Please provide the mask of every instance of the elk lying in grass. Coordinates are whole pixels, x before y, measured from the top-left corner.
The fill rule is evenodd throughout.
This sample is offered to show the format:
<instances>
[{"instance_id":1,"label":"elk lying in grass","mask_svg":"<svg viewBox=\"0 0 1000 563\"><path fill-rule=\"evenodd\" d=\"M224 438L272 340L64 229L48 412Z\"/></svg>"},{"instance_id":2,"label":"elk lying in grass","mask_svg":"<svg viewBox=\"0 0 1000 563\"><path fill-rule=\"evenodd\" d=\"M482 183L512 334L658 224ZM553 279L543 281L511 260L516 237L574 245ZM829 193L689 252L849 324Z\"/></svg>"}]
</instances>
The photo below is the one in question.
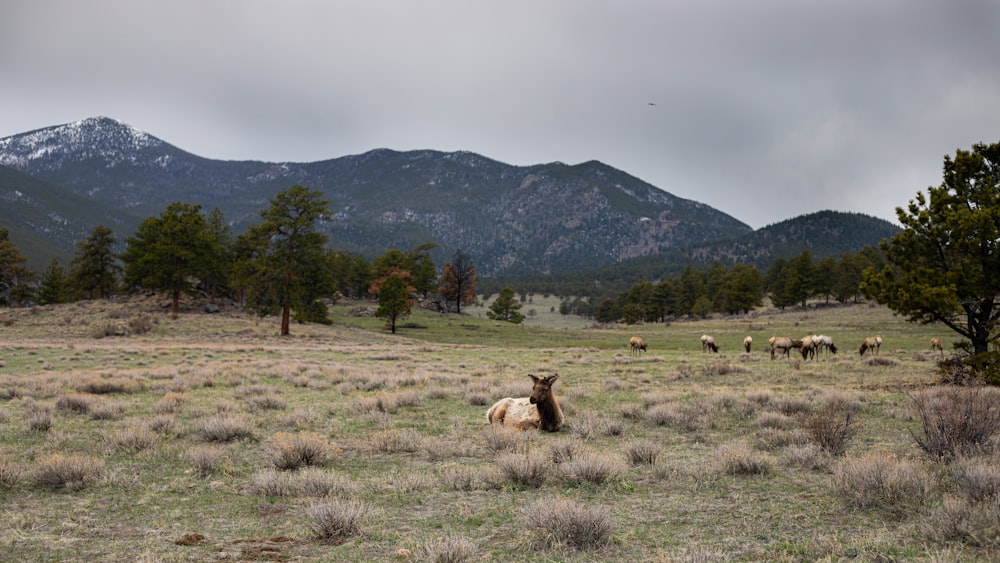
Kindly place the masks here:
<instances>
[{"instance_id":1,"label":"elk lying in grass","mask_svg":"<svg viewBox=\"0 0 1000 563\"><path fill-rule=\"evenodd\" d=\"M560 430L564 420L562 412L552 390L552 386L558 377L558 373L542 378L529 374L533 382L532 394L528 397L512 398L508 397L498 401L487 411L487 419L489 423L502 425L520 430L539 428L549 432L556 432Z\"/></svg>"},{"instance_id":2,"label":"elk lying in grass","mask_svg":"<svg viewBox=\"0 0 1000 563\"><path fill-rule=\"evenodd\" d=\"M630 355L641 355L642 352L646 351L647 347L645 343L641 338L637 336L633 336L630 340Z\"/></svg>"}]
</instances>

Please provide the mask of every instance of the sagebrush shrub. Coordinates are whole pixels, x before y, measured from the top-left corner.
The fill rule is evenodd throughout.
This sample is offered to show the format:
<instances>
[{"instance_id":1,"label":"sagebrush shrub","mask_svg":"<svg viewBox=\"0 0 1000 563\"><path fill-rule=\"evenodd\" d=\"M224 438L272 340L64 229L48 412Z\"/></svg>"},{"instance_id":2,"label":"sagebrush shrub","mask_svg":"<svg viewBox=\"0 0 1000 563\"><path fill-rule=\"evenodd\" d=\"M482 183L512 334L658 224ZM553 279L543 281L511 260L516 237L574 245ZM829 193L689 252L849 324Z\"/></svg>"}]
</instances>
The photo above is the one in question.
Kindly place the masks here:
<instances>
[{"instance_id":1,"label":"sagebrush shrub","mask_svg":"<svg viewBox=\"0 0 1000 563\"><path fill-rule=\"evenodd\" d=\"M927 539L939 543L961 542L978 548L1000 548L1000 503L994 500L990 502L976 502L965 498L953 497L946 497L940 505L935 507L919 521L920 530Z\"/></svg>"},{"instance_id":2,"label":"sagebrush shrub","mask_svg":"<svg viewBox=\"0 0 1000 563\"><path fill-rule=\"evenodd\" d=\"M595 484L602 484L620 479L625 471L623 465L618 459L602 453L583 452L575 456L570 460L559 465L559 471L564 482L576 484L587 482Z\"/></svg>"},{"instance_id":3,"label":"sagebrush shrub","mask_svg":"<svg viewBox=\"0 0 1000 563\"><path fill-rule=\"evenodd\" d=\"M1000 431L1000 390L985 386L967 387L946 386L917 392L909 395L913 409L921 424L920 430L910 432L919 447L932 456L950 459L962 454L983 452L992 449L994 436Z\"/></svg>"},{"instance_id":4,"label":"sagebrush shrub","mask_svg":"<svg viewBox=\"0 0 1000 563\"><path fill-rule=\"evenodd\" d=\"M438 538L425 544L423 550L427 561L438 563L463 563L471 560L476 557L478 550L476 544L471 540L465 537L449 535Z\"/></svg>"},{"instance_id":5,"label":"sagebrush shrub","mask_svg":"<svg viewBox=\"0 0 1000 563\"><path fill-rule=\"evenodd\" d=\"M980 456L968 457L963 457L955 460L950 466L951 473L959 493L973 501L1000 500L1000 456L995 455L987 457Z\"/></svg>"},{"instance_id":6,"label":"sagebrush shrub","mask_svg":"<svg viewBox=\"0 0 1000 563\"><path fill-rule=\"evenodd\" d=\"M136 452L152 448L155 444L157 439L155 434L152 430L145 426L128 426L123 428L113 430L106 433L102 437L105 443L111 448L117 450L124 450Z\"/></svg>"},{"instance_id":7,"label":"sagebrush shrub","mask_svg":"<svg viewBox=\"0 0 1000 563\"><path fill-rule=\"evenodd\" d=\"M55 405L56 411L61 411L82 414L87 414L98 400L98 397L91 394L83 393L70 393L59 397L56 401Z\"/></svg>"},{"instance_id":8,"label":"sagebrush shrub","mask_svg":"<svg viewBox=\"0 0 1000 563\"><path fill-rule=\"evenodd\" d=\"M834 486L839 495L852 507L861 508L879 508L893 516L899 517L913 513L923 503L930 491L930 481L926 474L912 462L881 452L874 452L858 457L850 457L842 460L834 467Z\"/></svg>"},{"instance_id":9,"label":"sagebrush shrub","mask_svg":"<svg viewBox=\"0 0 1000 563\"><path fill-rule=\"evenodd\" d=\"M334 498L321 502L312 503L307 509L306 514L308 518L311 535L316 539L327 541L345 540L361 533L360 525L362 518L369 512L369 507L362 502L351 500L343 500Z\"/></svg>"},{"instance_id":10,"label":"sagebrush shrub","mask_svg":"<svg viewBox=\"0 0 1000 563\"><path fill-rule=\"evenodd\" d=\"M737 476L756 475L767 475L773 471L775 464L774 458L767 454L755 451L746 444L741 442L733 442L719 447L716 452L719 471L725 474Z\"/></svg>"},{"instance_id":11,"label":"sagebrush shrub","mask_svg":"<svg viewBox=\"0 0 1000 563\"><path fill-rule=\"evenodd\" d=\"M187 459L191 463L193 472L196 476L204 478L216 472L220 467L226 457L226 452L221 448L213 446L199 446L191 449L187 452Z\"/></svg>"},{"instance_id":12,"label":"sagebrush shrub","mask_svg":"<svg viewBox=\"0 0 1000 563\"><path fill-rule=\"evenodd\" d=\"M523 519L528 532L533 536L534 541L543 547L552 548L567 546L577 549L589 549L602 547L608 543L617 526L610 510L603 506L585 505L572 500L560 498L543 498L532 503L523 510Z\"/></svg>"},{"instance_id":13,"label":"sagebrush shrub","mask_svg":"<svg viewBox=\"0 0 1000 563\"><path fill-rule=\"evenodd\" d=\"M830 401L813 413L803 415L802 424L803 428L815 443L833 455L842 455L846 450L847 444L857 433L855 410L851 404L847 404L837 401Z\"/></svg>"},{"instance_id":14,"label":"sagebrush shrub","mask_svg":"<svg viewBox=\"0 0 1000 563\"><path fill-rule=\"evenodd\" d=\"M246 415L228 412L222 412L205 419L199 429L199 435L204 439L211 442L230 442L241 439L253 439L256 433L253 419Z\"/></svg>"},{"instance_id":15,"label":"sagebrush shrub","mask_svg":"<svg viewBox=\"0 0 1000 563\"><path fill-rule=\"evenodd\" d=\"M310 466L318 466L327 465L331 460L336 449L334 445L324 438L312 432L305 432L293 434L278 431L272 438L273 449L271 457L272 464L278 469L287 470Z\"/></svg>"},{"instance_id":16,"label":"sagebrush shrub","mask_svg":"<svg viewBox=\"0 0 1000 563\"><path fill-rule=\"evenodd\" d=\"M645 441L633 442L626 445L624 452L630 463L634 465L642 465L642 464L655 465L662 452L662 448L657 444Z\"/></svg>"},{"instance_id":17,"label":"sagebrush shrub","mask_svg":"<svg viewBox=\"0 0 1000 563\"><path fill-rule=\"evenodd\" d=\"M39 458L36 462L34 481L37 486L52 488L65 488L69 490L79 490L94 483L103 475L104 463L100 458L78 454L66 454L54 453Z\"/></svg>"},{"instance_id":18,"label":"sagebrush shrub","mask_svg":"<svg viewBox=\"0 0 1000 563\"><path fill-rule=\"evenodd\" d=\"M21 482L24 472L23 467L19 464L4 457L0 459L0 490L8 490L13 488Z\"/></svg>"},{"instance_id":19,"label":"sagebrush shrub","mask_svg":"<svg viewBox=\"0 0 1000 563\"><path fill-rule=\"evenodd\" d=\"M541 455L530 453L506 453L500 455L496 461L497 466L506 479L515 484L527 487L540 487L547 479L551 463L547 458Z\"/></svg>"}]
</instances>

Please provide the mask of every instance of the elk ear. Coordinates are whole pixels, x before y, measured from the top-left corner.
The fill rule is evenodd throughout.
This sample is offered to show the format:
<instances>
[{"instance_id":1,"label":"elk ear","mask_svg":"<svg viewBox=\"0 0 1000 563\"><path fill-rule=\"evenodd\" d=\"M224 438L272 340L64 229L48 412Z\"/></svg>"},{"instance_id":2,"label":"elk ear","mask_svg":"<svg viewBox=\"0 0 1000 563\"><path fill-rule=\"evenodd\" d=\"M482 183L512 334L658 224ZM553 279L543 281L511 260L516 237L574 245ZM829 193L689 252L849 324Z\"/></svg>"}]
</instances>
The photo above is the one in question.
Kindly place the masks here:
<instances>
[{"instance_id":1,"label":"elk ear","mask_svg":"<svg viewBox=\"0 0 1000 563\"><path fill-rule=\"evenodd\" d=\"M530 377L534 383L538 383L540 380L539 378L532 374L528 374L528 377Z\"/></svg>"},{"instance_id":2,"label":"elk ear","mask_svg":"<svg viewBox=\"0 0 1000 563\"><path fill-rule=\"evenodd\" d=\"M558 374L554 374L549 376L544 379L546 382L550 384L555 382L555 381L559 376Z\"/></svg>"}]
</instances>

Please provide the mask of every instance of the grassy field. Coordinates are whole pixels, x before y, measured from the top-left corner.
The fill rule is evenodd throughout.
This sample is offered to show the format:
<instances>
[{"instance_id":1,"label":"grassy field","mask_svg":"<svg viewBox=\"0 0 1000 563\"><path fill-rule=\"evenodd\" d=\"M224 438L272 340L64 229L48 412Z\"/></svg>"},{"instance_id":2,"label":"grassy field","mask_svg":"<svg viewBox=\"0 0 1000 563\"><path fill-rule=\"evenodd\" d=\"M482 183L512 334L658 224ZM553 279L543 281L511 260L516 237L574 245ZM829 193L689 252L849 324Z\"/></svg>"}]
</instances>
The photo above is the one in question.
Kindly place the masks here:
<instances>
[{"instance_id":1,"label":"grassy field","mask_svg":"<svg viewBox=\"0 0 1000 563\"><path fill-rule=\"evenodd\" d=\"M277 319L254 319L234 310L205 315L196 304L174 319L164 313L163 298L0 310L0 551L24 561L409 561L833 561L986 561L1000 557L999 459L988 453L941 463L916 446L921 425L914 406L936 380L936 355L929 350L930 337L952 338L944 330L907 323L884 308L866 305L758 312L746 317L651 325L599 327L558 316L558 301L537 298L523 310L537 309L523 327L489 321L480 307L460 316L417 311L391 336L365 303L334 306L332 325L293 325L291 337L279 337ZM560 376L554 388L567 420L561 433L513 432L487 425L484 412L496 399L530 392L529 373ZM831 335L840 351L814 360L770 358L763 348L771 335L803 336L812 332ZM875 333L885 339L877 360L858 356L860 340ZM649 346L641 358L629 355L628 338L639 334ZM699 336L713 334L721 353L702 353ZM750 355L741 352L747 334L756 342Z\"/></svg>"}]
</instances>

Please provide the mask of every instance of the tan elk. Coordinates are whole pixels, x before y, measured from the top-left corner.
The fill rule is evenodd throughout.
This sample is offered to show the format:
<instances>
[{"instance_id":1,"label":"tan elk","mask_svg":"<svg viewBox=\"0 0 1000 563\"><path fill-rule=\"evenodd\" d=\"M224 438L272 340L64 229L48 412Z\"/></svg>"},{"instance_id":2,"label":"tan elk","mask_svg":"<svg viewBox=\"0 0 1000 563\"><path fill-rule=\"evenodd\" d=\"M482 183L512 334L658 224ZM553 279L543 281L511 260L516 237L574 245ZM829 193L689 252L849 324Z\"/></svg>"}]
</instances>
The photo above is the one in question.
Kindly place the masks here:
<instances>
[{"instance_id":1,"label":"tan elk","mask_svg":"<svg viewBox=\"0 0 1000 563\"><path fill-rule=\"evenodd\" d=\"M552 390L552 386L558 377L558 373L541 378L529 373L533 383L532 393L529 397L512 398L508 397L499 400L487 411L487 421L492 424L498 424L520 430L527 430L537 428L550 432L556 432L561 430L564 418L560 407Z\"/></svg>"}]
</instances>

